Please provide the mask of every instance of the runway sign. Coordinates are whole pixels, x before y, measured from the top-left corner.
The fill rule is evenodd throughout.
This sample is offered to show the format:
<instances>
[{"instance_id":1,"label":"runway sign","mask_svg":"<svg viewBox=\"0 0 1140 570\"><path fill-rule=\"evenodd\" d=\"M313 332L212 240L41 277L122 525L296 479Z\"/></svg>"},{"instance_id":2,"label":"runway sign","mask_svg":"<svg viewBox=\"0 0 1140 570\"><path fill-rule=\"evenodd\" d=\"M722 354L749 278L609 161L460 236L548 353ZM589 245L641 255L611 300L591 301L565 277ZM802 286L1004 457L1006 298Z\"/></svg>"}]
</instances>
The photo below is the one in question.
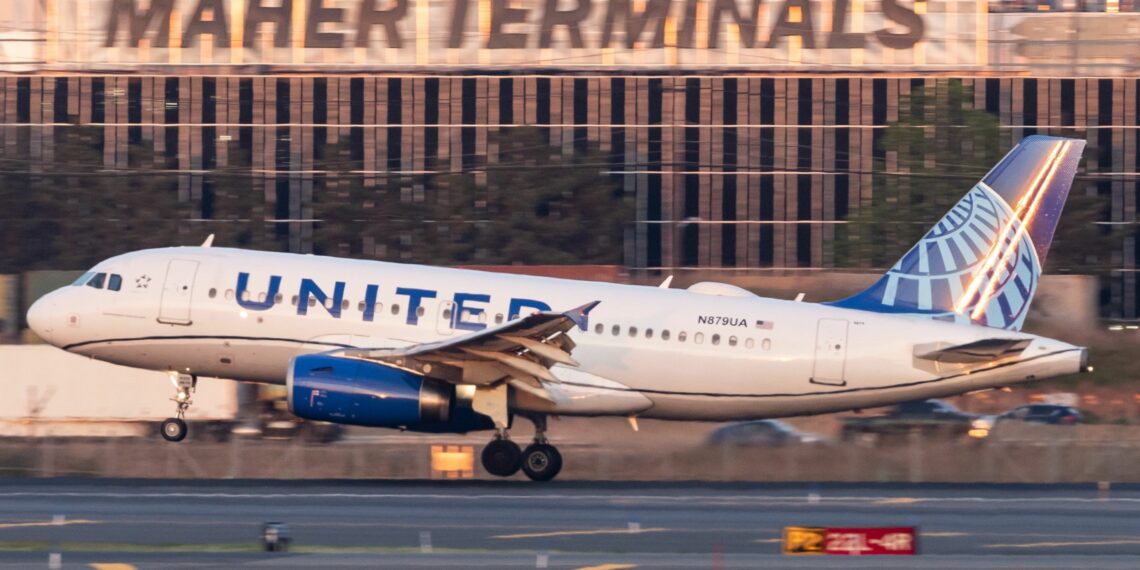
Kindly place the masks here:
<instances>
[{"instance_id":1,"label":"runway sign","mask_svg":"<svg viewBox=\"0 0 1140 570\"><path fill-rule=\"evenodd\" d=\"M783 554L796 555L826 554L835 555L917 555L917 532L914 527L842 528L807 527L785 527L783 531Z\"/></svg>"}]
</instances>

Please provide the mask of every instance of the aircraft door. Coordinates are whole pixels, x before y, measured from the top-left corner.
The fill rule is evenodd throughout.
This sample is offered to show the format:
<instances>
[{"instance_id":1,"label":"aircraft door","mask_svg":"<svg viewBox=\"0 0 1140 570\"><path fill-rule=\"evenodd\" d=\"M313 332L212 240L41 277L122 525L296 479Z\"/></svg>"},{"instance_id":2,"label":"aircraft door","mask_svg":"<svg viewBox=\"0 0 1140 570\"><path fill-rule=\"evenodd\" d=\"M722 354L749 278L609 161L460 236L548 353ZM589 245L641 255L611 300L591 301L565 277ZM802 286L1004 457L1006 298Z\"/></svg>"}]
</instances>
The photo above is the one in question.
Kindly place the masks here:
<instances>
[{"instance_id":1,"label":"aircraft door","mask_svg":"<svg viewBox=\"0 0 1140 570\"><path fill-rule=\"evenodd\" d=\"M175 259L169 262L162 291L158 321L169 324L187 325L191 324L191 301L194 282L199 263L195 261Z\"/></svg>"},{"instance_id":2,"label":"aircraft door","mask_svg":"<svg viewBox=\"0 0 1140 570\"><path fill-rule=\"evenodd\" d=\"M818 324L813 375L810 380L812 383L836 386L846 386L845 373L845 366L848 336L848 321L840 319L819 319Z\"/></svg>"},{"instance_id":3,"label":"aircraft door","mask_svg":"<svg viewBox=\"0 0 1140 570\"><path fill-rule=\"evenodd\" d=\"M437 333L441 335L451 335L454 331L453 327L454 311L455 305L454 301L446 300L442 300L438 305Z\"/></svg>"}]
</instances>

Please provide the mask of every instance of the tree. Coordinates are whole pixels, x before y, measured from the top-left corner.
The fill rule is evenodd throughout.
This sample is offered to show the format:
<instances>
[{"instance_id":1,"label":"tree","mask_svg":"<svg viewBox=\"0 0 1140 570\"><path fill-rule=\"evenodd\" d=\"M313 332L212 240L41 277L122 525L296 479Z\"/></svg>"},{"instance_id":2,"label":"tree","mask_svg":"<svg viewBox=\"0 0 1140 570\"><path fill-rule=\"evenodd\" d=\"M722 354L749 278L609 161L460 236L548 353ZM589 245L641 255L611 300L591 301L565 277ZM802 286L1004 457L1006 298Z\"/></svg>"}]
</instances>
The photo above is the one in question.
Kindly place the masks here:
<instances>
[{"instance_id":1,"label":"tree","mask_svg":"<svg viewBox=\"0 0 1140 570\"><path fill-rule=\"evenodd\" d=\"M872 202L858 209L838 233L834 246L838 265L882 268L894 263L1009 151L997 118L990 113L972 107L973 94L957 79L937 83L934 89L918 88L900 102L899 119L885 128L880 147L887 156L897 158L897 171L889 172L883 159L876 164ZM1079 174L1067 202L1046 261L1046 271L1097 273L1105 271L1104 256L1096 257L1095 253L1115 248L1121 236L1096 225L1106 210L1104 198L1083 191L1089 182Z\"/></svg>"}]
</instances>

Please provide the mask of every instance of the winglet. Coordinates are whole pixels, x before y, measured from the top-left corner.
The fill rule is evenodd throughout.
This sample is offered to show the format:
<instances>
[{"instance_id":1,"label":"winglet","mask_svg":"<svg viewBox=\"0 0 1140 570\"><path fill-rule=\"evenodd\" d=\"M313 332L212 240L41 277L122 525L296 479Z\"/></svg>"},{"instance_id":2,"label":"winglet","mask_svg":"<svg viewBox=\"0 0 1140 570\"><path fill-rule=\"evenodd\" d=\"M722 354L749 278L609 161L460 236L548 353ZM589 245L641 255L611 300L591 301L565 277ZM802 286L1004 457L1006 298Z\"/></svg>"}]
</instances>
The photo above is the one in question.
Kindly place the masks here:
<instances>
[{"instance_id":1,"label":"winglet","mask_svg":"<svg viewBox=\"0 0 1140 570\"><path fill-rule=\"evenodd\" d=\"M598 300L586 304L571 310L564 312L563 315L572 320L582 331L586 331L588 328L588 313L596 307L602 301Z\"/></svg>"},{"instance_id":2,"label":"winglet","mask_svg":"<svg viewBox=\"0 0 1140 570\"><path fill-rule=\"evenodd\" d=\"M212 247L213 242L215 237L215 234L210 234L206 239L201 245L200 247L207 248Z\"/></svg>"}]
</instances>

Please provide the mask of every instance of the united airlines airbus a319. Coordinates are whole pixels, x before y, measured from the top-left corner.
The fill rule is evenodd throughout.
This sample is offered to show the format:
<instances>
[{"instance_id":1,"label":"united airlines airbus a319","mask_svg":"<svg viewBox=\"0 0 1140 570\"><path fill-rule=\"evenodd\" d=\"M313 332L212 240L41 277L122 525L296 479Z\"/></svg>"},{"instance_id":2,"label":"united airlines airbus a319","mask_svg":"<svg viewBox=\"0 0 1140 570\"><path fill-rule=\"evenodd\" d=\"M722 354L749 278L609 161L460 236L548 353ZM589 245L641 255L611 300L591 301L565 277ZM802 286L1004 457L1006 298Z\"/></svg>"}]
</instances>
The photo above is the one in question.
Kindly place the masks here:
<instances>
[{"instance_id":1,"label":"united airlines airbus a319","mask_svg":"<svg viewBox=\"0 0 1140 570\"><path fill-rule=\"evenodd\" d=\"M487 473L509 477L521 469L533 480L550 480L561 470L562 456L545 438L547 415L640 417L674 420L740 420L832 412L968 392L1083 371L1086 349L1020 331L1084 147L1084 141L1032 135L1021 142L870 288L848 299L818 304L763 298L728 284L704 282L683 290L498 274L477 271L210 247L180 247L132 252L103 261L73 284L46 295L29 310L28 323L43 339L65 350L125 366L169 371L176 387L177 414L161 426L164 438L180 442L188 432L183 418L199 375L286 385L291 412L305 419L429 432L494 431L481 457ZM523 450L507 436L516 415L534 421L536 440Z\"/></svg>"}]
</instances>

